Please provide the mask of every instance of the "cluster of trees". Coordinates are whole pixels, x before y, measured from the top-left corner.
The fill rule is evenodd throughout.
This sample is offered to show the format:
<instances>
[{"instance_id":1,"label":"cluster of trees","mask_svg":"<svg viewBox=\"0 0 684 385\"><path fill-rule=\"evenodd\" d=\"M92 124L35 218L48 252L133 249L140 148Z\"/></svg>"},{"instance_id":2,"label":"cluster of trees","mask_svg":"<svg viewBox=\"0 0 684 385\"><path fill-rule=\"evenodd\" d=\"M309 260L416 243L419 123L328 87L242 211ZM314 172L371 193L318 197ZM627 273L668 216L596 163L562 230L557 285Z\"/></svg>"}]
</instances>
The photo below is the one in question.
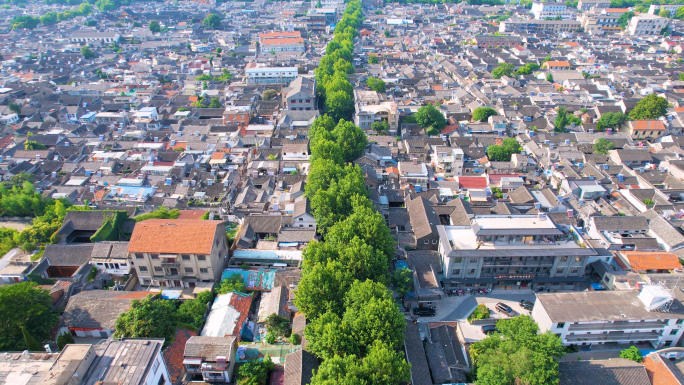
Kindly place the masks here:
<instances>
[{"instance_id":1,"label":"cluster of trees","mask_svg":"<svg viewBox=\"0 0 684 385\"><path fill-rule=\"evenodd\" d=\"M492 71L492 75L495 79L499 79L504 76L510 76L513 74L515 66L511 63L502 62Z\"/></svg>"},{"instance_id":2,"label":"cluster of trees","mask_svg":"<svg viewBox=\"0 0 684 385\"><path fill-rule=\"evenodd\" d=\"M48 12L43 15L39 18L40 23L47 25L55 24L59 22L72 19L78 16L86 16L90 15L93 11L93 6L87 3L79 4L79 7L63 12L58 13L54 12Z\"/></svg>"},{"instance_id":3,"label":"cluster of trees","mask_svg":"<svg viewBox=\"0 0 684 385\"><path fill-rule=\"evenodd\" d=\"M386 91L386 86L385 82L381 79L376 78L372 77L369 77L366 82L366 85L374 91L378 92L379 93L385 93Z\"/></svg>"},{"instance_id":4,"label":"cluster of trees","mask_svg":"<svg viewBox=\"0 0 684 385\"><path fill-rule=\"evenodd\" d=\"M156 211L145 214L139 215L133 218L137 222L139 222L150 219L176 219L180 214L180 210L176 209L169 210L167 206L160 206Z\"/></svg>"},{"instance_id":5,"label":"cluster of trees","mask_svg":"<svg viewBox=\"0 0 684 385\"><path fill-rule=\"evenodd\" d=\"M191 104L193 107L200 108L221 108L223 107L221 103L219 98L213 97L215 98L210 98L208 102L206 97L198 97L198 101Z\"/></svg>"},{"instance_id":6,"label":"cluster of trees","mask_svg":"<svg viewBox=\"0 0 684 385\"><path fill-rule=\"evenodd\" d=\"M329 42L326 48L326 55L320 60L319 67L315 70L317 85L318 98L324 107L327 114L336 122L343 119L351 122L354 109L353 85L348 81L348 75L353 73L354 69L351 63L353 59L353 40L358 34L357 30L362 20L361 3L357 0L349 2L341 19L336 26L333 39Z\"/></svg>"},{"instance_id":7,"label":"cluster of trees","mask_svg":"<svg viewBox=\"0 0 684 385\"><path fill-rule=\"evenodd\" d=\"M521 145L518 142L515 138L508 138L504 139L501 145L492 145L487 147L486 153L490 161L510 161L511 155L516 153L520 153L522 149Z\"/></svg>"},{"instance_id":8,"label":"cluster of trees","mask_svg":"<svg viewBox=\"0 0 684 385\"><path fill-rule=\"evenodd\" d=\"M666 114L668 105L667 100L654 94L650 94L640 100L634 108L629 112L629 118L633 120L643 120L656 119Z\"/></svg>"},{"instance_id":9,"label":"cluster of trees","mask_svg":"<svg viewBox=\"0 0 684 385\"><path fill-rule=\"evenodd\" d=\"M428 135L436 135L446 127L447 123L446 119L442 113L440 112L438 108L431 104L424 105L414 115L415 121L421 128L425 129ZM407 122L406 118L403 122Z\"/></svg>"},{"instance_id":10,"label":"cluster of trees","mask_svg":"<svg viewBox=\"0 0 684 385\"><path fill-rule=\"evenodd\" d=\"M227 69L223 69L221 75L217 76L212 76L204 74L197 77L196 80L199 81L212 81L225 82L229 82L231 81L233 76L231 72Z\"/></svg>"},{"instance_id":11,"label":"cluster of trees","mask_svg":"<svg viewBox=\"0 0 684 385\"><path fill-rule=\"evenodd\" d=\"M627 115L619 112L613 113L615 112L607 112L603 114L602 113L601 117L597 123L597 131L604 131L609 128L613 129L614 128L619 129L628 119Z\"/></svg>"},{"instance_id":12,"label":"cluster of trees","mask_svg":"<svg viewBox=\"0 0 684 385\"><path fill-rule=\"evenodd\" d=\"M595 153L604 155L608 154L608 152L614 148L614 143L604 138L598 138L593 145L593 149Z\"/></svg>"},{"instance_id":13,"label":"cluster of trees","mask_svg":"<svg viewBox=\"0 0 684 385\"><path fill-rule=\"evenodd\" d=\"M50 337L50 332L58 320L58 316L51 311L52 303L52 298L48 292L31 282L24 282L11 285L0 286L0 322L3 326L0 330L0 351L22 351L26 349L33 351L43 351L42 343Z\"/></svg>"},{"instance_id":14,"label":"cluster of trees","mask_svg":"<svg viewBox=\"0 0 684 385\"><path fill-rule=\"evenodd\" d=\"M472 119L475 121L486 122L490 116L493 116L497 114L497 112L495 109L488 107L479 107L474 110L472 114Z\"/></svg>"},{"instance_id":15,"label":"cluster of trees","mask_svg":"<svg viewBox=\"0 0 684 385\"><path fill-rule=\"evenodd\" d=\"M135 300L131 302L131 308L127 311L120 314L115 323L115 336L131 338L164 338L167 344L173 341L177 327L182 327L194 330L201 329L205 321L204 316L210 303L213 299L213 293L209 291L198 293L195 299L182 302L175 300L160 299L159 295L154 296L150 295L141 300Z\"/></svg>"},{"instance_id":16,"label":"cluster of trees","mask_svg":"<svg viewBox=\"0 0 684 385\"><path fill-rule=\"evenodd\" d=\"M477 385L503 385L526 384L532 385L559 384L558 359L565 354L565 349L560 338L551 332L537 334L539 330L538 325L528 316L520 316L497 321L496 327L499 332L471 345L470 354Z\"/></svg>"},{"instance_id":17,"label":"cluster of trees","mask_svg":"<svg viewBox=\"0 0 684 385\"><path fill-rule=\"evenodd\" d=\"M580 118L568 112L565 107L559 107L557 112L557 116L554 122L555 132L567 132L566 127L569 125L574 124L576 127L582 123Z\"/></svg>"},{"instance_id":18,"label":"cluster of trees","mask_svg":"<svg viewBox=\"0 0 684 385\"><path fill-rule=\"evenodd\" d=\"M220 28L221 23L221 19L220 15L216 14L208 14L205 18L202 23L206 29L216 30Z\"/></svg>"}]
</instances>

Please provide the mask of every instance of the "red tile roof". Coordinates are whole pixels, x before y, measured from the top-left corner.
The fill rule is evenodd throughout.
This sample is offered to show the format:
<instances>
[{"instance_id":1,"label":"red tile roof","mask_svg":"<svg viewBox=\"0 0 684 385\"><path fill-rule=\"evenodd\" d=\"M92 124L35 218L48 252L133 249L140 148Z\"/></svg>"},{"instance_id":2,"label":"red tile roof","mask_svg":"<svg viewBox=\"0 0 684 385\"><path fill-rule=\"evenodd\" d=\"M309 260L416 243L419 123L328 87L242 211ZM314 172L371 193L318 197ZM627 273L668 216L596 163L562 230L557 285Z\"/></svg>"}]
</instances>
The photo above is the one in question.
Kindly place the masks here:
<instances>
[{"instance_id":1,"label":"red tile roof","mask_svg":"<svg viewBox=\"0 0 684 385\"><path fill-rule=\"evenodd\" d=\"M488 186L487 177L463 176L459 176L458 179L459 184L461 188L470 189L483 189Z\"/></svg>"},{"instance_id":2,"label":"red tile roof","mask_svg":"<svg viewBox=\"0 0 684 385\"><path fill-rule=\"evenodd\" d=\"M637 120L635 121L631 121L631 123L633 130L664 130L665 127L662 121L658 120Z\"/></svg>"},{"instance_id":3,"label":"red tile roof","mask_svg":"<svg viewBox=\"0 0 684 385\"><path fill-rule=\"evenodd\" d=\"M163 358L169 372L171 383L177 383L181 376L184 368L183 365L184 353L186 344L190 337L198 335L194 331L178 328L173 341L163 352Z\"/></svg>"},{"instance_id":4,"label":"red tile roof","mask_svg":"<svg viewBox=\"0 0 684 385\"><path fill-rule=\"evenodd\" d=\"M206 210L180 210L180 214L178 218L176 219L183 220L200 220L203 215L208 211Z\"/></svg>"},{"instance_id":5,"label":"red tile roof","mask_svg":"<svg viewBox=\"0 0 684 385\"><path fill-rule=\"evenodd\" d=\"M259 38L262 39L286 38L302 37L301 36L301 32L297 31L293 31L295 32L275 32L259 33Z\"/></svg>"},{"instance_id":6,"label":"red tile roof","mask_svg":"<svg viewBox=\"0 0 684 385\"><path fill-rule=\"evenodd\" d=\"M633 271L660 270L670 270L679 269L682 267L676 255L668 252L650 252L628 251L619 252L629 263Z\"/></svg>"},{"instance_id":7,"label":"red tile roof","mask_svg":"<svg viewBox=\"0 0 684 385\"><path fill-rule=\"evenodd\" d=\"M238 311L240 315L233 331L232 335L238 337L240 336L240 332L242 328L248 317L253 297L252 295L242 294L243 293L231 292L232 296L230 300L230 305Z\"/></svg>"},{"instance_id":8,"label":"red tile roof","mask_svg":"<svg viewBox=\"0 0 684 385\"><path fill-rule=\"evenodd\" d=\"M278 45L291 44L302 43L304 42L303 38L299 37L297 38L284 38L266 39L262 39L261 41L261 46Z\"/></svg>"},{"instance_id":9,"label":"red tile roof","mask_svg":"<svg viewBox=\"0 0 684 385\"><path fill-rule=\"evenodd\" d=\"M681 383L669 367L657 353L652 353L644 358L643 363L650 381L652 385L680 385Z\"/></svg>"},{"instance_id":10,"label":"red tile roof","mask_svg":"<svg viewBox=\"0 0 684 385\"><path fill-rule=\"evenodd\" d=\"M212 249L214 236L221 221L205 220L182 220L150 219L136 224L128 248L129 252L169 253L174 254L182 253L187 254L210 254Z\"/></svg>"}]
</instances>

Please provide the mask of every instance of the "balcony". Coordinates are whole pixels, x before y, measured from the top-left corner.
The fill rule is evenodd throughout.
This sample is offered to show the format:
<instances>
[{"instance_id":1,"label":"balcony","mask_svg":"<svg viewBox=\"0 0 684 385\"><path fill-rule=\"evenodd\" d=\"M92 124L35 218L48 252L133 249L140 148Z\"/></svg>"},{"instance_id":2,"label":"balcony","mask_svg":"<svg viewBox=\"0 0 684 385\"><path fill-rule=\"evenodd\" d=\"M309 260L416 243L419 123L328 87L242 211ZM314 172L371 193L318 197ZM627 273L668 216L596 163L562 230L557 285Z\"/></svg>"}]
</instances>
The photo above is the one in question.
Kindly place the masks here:
<instances>
[{"instance_id":1,"label":"balcony","mask_svg":"<svg viewBox=\"0 0 684 385\"><path fill-rule=\"evenodd\" d=\"M590 343L597 342L618 342L641 341L658 341L662 336L662 334L657 332L638 332L634 333L610 332L611 333L593 334L569 335L564 339L569 343L579 343L586 342Z\"/></svg>"},{"instance_id":2,"label":"balcony","mask_svg":"<svg viewBox=\"0 0 684 385\"><path fill-rule=\"evenodd\" d=\"M633 330L637 330L641 329L646 330L655 330L665 328L666 322L655 321L649 322L635 322L615 321L617 322L598 324L574 324L569 326L568 330L572 332L579 331L612 331Z\"/></svg>"},{"instance_id":3,"label":"balcony","mask_svg":"<svg viewBox=\"0 0 684 385\"><path fill-rule=\"evenodd\" d=\"M180 273L176 272L166 272L164 275L165 278L168 279L176 279L181 278L181 277Z\"/></svg>"},{"instance_id":4,"label":"balcony","mask_svg":"<svg viewBox=\"0 0 684 385\"><path fill-rule=\"evenodd\" d=\"M180 267L180 263L178 262L162 262L161 265L161 267L166 268L178 268Z\"/></svg>"}]
</instances>

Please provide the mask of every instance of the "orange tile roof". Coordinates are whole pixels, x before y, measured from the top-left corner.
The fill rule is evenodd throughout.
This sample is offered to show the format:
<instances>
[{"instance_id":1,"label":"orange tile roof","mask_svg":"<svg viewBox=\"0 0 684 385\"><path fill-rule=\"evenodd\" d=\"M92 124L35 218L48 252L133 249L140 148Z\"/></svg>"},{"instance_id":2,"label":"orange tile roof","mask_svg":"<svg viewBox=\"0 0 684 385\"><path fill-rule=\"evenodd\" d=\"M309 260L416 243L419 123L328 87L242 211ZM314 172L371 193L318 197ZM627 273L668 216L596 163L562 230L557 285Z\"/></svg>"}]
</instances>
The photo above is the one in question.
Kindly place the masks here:
<instances>
[{"instance_id":1,"label":"orange tile roof","mask_svg":"<svg viewBox=\"0 0 684 385\"><path fill-rule=\"evenodd\" d=\"M197 332L180 328L176 330L176 332L173 341L163 352L163 357L171 378L170 377L172 383L177 383L181 376L183 371L183 364L185 347L187 342L192 336L196 336Z\"/></svg>"},{"instance_id":2,"label":"orange tile roof","mask_svg":"<svg viewBox=\"0 0 684 385\"><path fill-rule=\"evenodd\" d=\"M211 159L224 159L225 157L225 153L223 152L214 152Z\"/></svg>"},{"instance_id":3,"label":"orange tile roof","mask_svg":"<svg viewBox=\"0 0 684 385\"><path fill-rule=\"evenodd\" d=\"M679 385L681 384L661 357L661 356L656 353L652 353L644 358L643 363L650 381L652 385Z\"/></svg>"},{"instance_id":4,"label":"orange tile roof","mask_svg":"<svg viewBox=\"0 0 684 385\"><path fill-rule=\"evenodd\" d=\"M676 107L674 108L675 112L684 112L684 107Z\"/></svg>"},{"instance_id":5,"label":"orange tile roof","mask_svg":"<svg viewBox=\"0 0 684 385\"><path fill-rule=\"evenodd\" d=\"M259 38L262 39L285 38L301 37L301 33L299 31L296 31L292 32L275 32L259 33Z\"/></svg>"},{"instance_id":6,"label":"orange tile roof","mask_svg":"<svg viewBox=\"0 0 684 385\"><path fill-rule=\"evenodd\" d=\"M625 13L629 11L629 9L627 8L609 8L605 10L607 14L608 13Z\"/></svg>"},{"instance_id":7,"label":"orange tile roof","mask_svg":"<svg viewBox=\"0 0 684 385\"><path fill-rule=\"evenodd\" d=\"M181 253L188 254L210 254L213 246L214 235L221 221L197 220L150 219L136 224L129 243L128 252L135 252L165 253L176 254Z\"/></svg>"},{"instance_id":8,"label":"orange tile roof","mask_svg":"<svg viewBox=\"0 0 684 385\"><path fill-rule=\"evenodd\" d=\"M262 39L261 41L261 45L263 46L274 45L293 44L298 43L303 43L304 39L300 37L297 37L293 38L284 38Z\"/></svg>"},{"instance_id":9,"label":"orange tile roof","mask_svg":"<svg viewBox=\"0 0 684 385\"><path fill-rule=\"evenodd\" d=\"M662 121L658 120L639 120L631 122L633 130L664 130L665 127Z\"/></svg>"},{"instance_id":10,"label":"orange tile roof","mask_svg":"<svg viewBox=\"0 0 684 385\"><path fill-rule=\"evenodd\" d=\"M180 214L178 218L176 219L181 220L198 220L209 210L180 210Z\"/></svg>"},{"instance_id":11,"label":"orange tile roof","mask_svg":"<svg viewBox=\"0 0 684 385\"><path fill-rule=\"evenodd\" d=\"M544 64L548 67L569 67L570 65L571 64L567 61L549 61Z\"/></svg>"},{"instance_id":12,"label":"orange tile roof","mask_svg":"<svg viewBox=\"0 0 684 385\"><path fill-rule=\"evenodd\" d=\"M633 271L660 270L668 270L679 269L682 267L676 255L668 252L649 252L627 251L620 252L628 261Z\"/></svg>"},{"instance_id":13,"label":"orange tile roof","mask_svg":"<svg viewBox=\"0 0 684 385\"><path fill-rule=\"evenodd\" d=\"M240 336L240 332L249 315L249 312L253 298L252 294L244 294L236 292L232 292L228 295L232 295L230 299L230 304L240 315L233 331L232 335L238 337Z\"/></svg>"},{"instance_id":14,"label":"orange tile roof","mask_svg":"<svg viewBox=\"0 0 684 385\"><path fill-rule=\"evenodd\" d=\"M385 172L390 173L394 173L399 174L399 171L397 167L389 167L385 169Z\"/></svg>"},{"instance_id":15,"label":"orange tile roof","mask_svg":"<svg viewBox=\"0 0 684 385\"><path fill-rule=\"evenodd\" d=\"M565 42L566 45L570 47L575 47L579 46L579 43L574 41L569 41L571 42Z\"/></svg>"}]
</instances>

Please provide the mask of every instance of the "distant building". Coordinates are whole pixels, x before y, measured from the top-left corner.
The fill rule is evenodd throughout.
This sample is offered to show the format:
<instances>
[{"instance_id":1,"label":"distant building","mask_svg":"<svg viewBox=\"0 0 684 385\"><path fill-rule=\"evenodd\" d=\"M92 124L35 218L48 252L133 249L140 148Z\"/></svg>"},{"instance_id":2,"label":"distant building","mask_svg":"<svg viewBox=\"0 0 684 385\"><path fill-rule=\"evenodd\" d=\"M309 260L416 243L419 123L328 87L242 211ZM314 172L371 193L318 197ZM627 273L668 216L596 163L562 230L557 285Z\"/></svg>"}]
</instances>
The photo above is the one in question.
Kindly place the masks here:
<instances>
[{"instance_id":1,"label":"distant building","mask_svg":"<svg viewBox=\"0 0 684 385\"><path fill-rule=\"evenodd\" d=\"M670 12L670 16L674 16L679 8L684 7L684 5L682 4L651 4L649 7L648 14L653 15L658 15L661 10L661 9L665 9L669 11Z\"/></svg>"},{"instance_id":2,"label":"distant building","mask_svg":"<svg viewBox=\"0 0 684 385\"><path fill-rule=\"evenodd\" d=\"M541 2L537 3L533 3L531 10L537 20L550 18L554 19L560 16L563 20L567 20L573 18L574 14L573 12L567 10L567 6L563 3L553 2L548 2L544 3Z\"/></svg>"},{"instance_id":3,"label":"distant building","mask_svg":"<svg viewBox=\"0 0 684 385\"><path fill-rule=\"evenodd\" d=\"M247 84L286 84L296 79L298 75L298 71L297 67L257 67L255 68L249 68L245 69L246 79Z\"/></svg>"},{"instance_id":4,"label":"distant building","mask_svg":"<svg viewBox=\"0 0 684 385\"><path fill-rule=\"evenodd\" d=\"M303 38L299 37L294 37L292 38L283 38L261 39L261 53L267 53L272 51L275 52L304 52L305 47Z\"/></svg>"},{"instance_id":5,"label":"distant building","mask_svg":"<svg viewBox=\"0 0 684 385\"><path fill-rule=\"evenodd\" d=\"M627 27L627 32L632 36L655 36L659 35L661 30L669 25L669 19L650 14L641 14L633 17L630 21Z\"/></svg>"},{"instance_id":6,"label":"distant building","mask_svg":"<svg viewBox=\"0 0 684 385\"><path fill-rule=\"evenodd\" d=\"M120 34L113 32L108 32L86 31L78 31L73 33L70 37L70 42L77 43L89 43L108 44L114 42L118 42L120 38Z\"/></svg>"},{"instance_id":7,"label":"distant building","mask_svg":"<svg viewBox=\"0 0 684 385\"><path fill-rule=\"evenodd\" d=\"M519 45L522 43L522 39L518 36L476 36L475 41L477 44L478 48L490 48L511 47Z\"/></svg>"},{"instance_id":8,"label":"distant building","mask_svg":"<svg viewBox=\"0 0 684 385\"><path fill-rule=\"evenodd\" d=\"M316 110L316 102L315 93L316 83L314 79L300 76L290 83L286 96L287 108L290 110Z\"/></svg>"},{"instance_id":9,"label":"distant building","mask_svg":"<svg viewBox=\"0 0 684 385\"><path fill-rule=\"evenodd\" d=\"M499 33L519 33L524 32L533 34L539 32L551 32L555 33L562 32L574 32L581 28L581 21L565 20L508 20L501 23L499 27Z\"/></svg>"},{"instance_id":10,"label":"distant building","mask_svg":"<svg viewBox=\"0 0 684 385\"><path fill-rule=\"evenodd\" d=\"M608 1L596 0L580 0L578 3L577 7L578 9L583 11L587 11L593 8L596 8L600 9L605 8L609 8L610 6L610 2Z\"/></svg>"}]
</instances>

